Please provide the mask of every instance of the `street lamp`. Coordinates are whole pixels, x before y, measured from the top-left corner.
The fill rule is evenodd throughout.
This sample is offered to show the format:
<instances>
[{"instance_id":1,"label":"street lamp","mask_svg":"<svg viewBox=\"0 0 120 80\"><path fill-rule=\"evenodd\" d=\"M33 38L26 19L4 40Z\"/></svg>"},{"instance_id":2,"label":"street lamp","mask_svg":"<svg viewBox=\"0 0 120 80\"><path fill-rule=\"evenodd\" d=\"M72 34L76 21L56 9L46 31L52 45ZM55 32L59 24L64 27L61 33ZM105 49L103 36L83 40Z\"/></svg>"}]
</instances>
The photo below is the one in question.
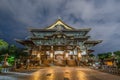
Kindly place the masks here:
<instances>
[{"instance_id":1,"label":"street lamp","mask_svg":"<svg viewBox=\"0 0 120 80\"><path fill-rule=\"evenodd\" d=\"M116 57L113 51L111 55L113 58L113 64L114 68L116 66L116 62L115 59Z\"/></svg>"}]
</instances>

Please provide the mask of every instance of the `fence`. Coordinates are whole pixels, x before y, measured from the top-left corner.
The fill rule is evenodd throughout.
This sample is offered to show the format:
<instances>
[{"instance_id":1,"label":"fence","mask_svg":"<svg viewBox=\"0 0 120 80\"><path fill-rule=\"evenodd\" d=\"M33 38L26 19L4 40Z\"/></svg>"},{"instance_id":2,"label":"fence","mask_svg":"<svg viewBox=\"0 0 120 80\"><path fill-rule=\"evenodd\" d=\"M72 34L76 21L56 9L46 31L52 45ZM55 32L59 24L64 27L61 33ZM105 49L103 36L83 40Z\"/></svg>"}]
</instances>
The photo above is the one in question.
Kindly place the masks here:
<instances>
[{"instance_id":1,"label":"fence","mask_svg":"<svg viewBox=\"0 0 120 80\"><path fill-rule=\"evenodd\" d=\"M103 65L101 70L105 72L113 74L120 75L120 69L119 69L116 67L109 66Z\"/></svg>"}]
</instances>

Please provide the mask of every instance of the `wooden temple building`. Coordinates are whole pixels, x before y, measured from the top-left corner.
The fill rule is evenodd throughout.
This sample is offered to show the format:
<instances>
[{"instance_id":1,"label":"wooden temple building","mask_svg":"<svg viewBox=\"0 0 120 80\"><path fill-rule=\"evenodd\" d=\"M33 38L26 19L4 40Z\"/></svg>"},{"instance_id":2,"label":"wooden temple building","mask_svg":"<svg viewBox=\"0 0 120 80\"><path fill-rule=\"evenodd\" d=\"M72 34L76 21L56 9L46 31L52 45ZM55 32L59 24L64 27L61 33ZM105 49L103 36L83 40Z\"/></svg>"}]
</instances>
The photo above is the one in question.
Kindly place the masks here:
<instances>
[{"instance_id":1,"label":"wooden temple building","mask_svg":"<svg viewBox=\"0 0 120 80\"><path fill-rule=\"evenodd\" d=\"M26 40L24 40L16 39L17 42L27 47L27 50L30 55L30 62L35 61L40 65L64 65L73 66L78 65L78 67L82 63L88 62L89 53L90 54L95 50L91 50L91 48L98 44L102 42L102 40L89 40L90 36L88 36L88 32L92 29L90 28L80 29L76 29L70 26L65 23L60 19L58 19L55 23L45 28L41 29L37 29L33 28L29 29L29 30L31 33L30 37Z\"/></svg>"}]
</instances>

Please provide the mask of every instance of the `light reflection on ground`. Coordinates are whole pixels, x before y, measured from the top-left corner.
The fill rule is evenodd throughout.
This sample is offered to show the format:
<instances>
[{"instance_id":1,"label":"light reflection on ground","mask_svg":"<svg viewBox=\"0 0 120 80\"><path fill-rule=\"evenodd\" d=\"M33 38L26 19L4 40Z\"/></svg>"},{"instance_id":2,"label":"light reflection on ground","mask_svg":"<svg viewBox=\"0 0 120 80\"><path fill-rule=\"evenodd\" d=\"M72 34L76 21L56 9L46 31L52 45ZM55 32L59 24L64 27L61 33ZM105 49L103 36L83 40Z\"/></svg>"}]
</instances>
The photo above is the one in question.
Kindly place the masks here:
<instances>
[{"instance_id":1,"label":"light reflection on ground","mask_svg":"<svg viewBox=\"0 0 120 80\"><path fill-rule=\"evenodd\" d=\"M49 67L42 69L39 70L35 72L29 73L25 73L15 74L17 73L10 75L6 75L11 77L9 77L3 78L6 76L0 76L0 80L120 80L120 76L117 76L101 72L89 69L89 68L72 67L57 67L53 66L55 67Z\"/></svg>"}]
</instances>

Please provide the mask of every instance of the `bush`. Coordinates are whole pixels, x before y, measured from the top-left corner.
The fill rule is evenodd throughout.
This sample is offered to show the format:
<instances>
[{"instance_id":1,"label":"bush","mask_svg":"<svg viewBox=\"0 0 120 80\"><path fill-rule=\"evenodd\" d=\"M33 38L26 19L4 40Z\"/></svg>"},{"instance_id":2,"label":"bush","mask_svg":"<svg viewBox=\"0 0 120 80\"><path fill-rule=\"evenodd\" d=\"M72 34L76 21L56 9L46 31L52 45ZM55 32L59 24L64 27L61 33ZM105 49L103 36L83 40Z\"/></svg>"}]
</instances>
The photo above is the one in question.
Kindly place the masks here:
<instances>
[{"instance_id":1,"label":"bush","mask_svg":"<svg viewBox=\"0 0 120 80\"><path fill-rule=\"evenodd\" d=\"M2 67L1 65L0 68L0 72L1 74Z\"/></svg>"}]
</instances>

